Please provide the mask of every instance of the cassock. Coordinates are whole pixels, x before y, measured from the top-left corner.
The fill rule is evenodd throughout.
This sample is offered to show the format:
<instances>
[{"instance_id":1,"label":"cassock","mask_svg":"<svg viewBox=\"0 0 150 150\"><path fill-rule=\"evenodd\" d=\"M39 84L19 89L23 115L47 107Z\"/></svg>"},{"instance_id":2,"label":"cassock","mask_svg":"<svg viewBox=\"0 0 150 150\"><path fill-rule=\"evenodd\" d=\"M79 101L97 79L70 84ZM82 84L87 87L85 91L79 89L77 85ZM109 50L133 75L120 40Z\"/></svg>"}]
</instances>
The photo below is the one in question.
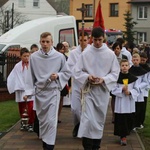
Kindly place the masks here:
<instances>
[{"instance_id":1,"label":"cassock","mask_svg":"<svg viewBox=\"0 0 150 150\"><path fill-rule=\"evenodd\" d=\"M137 100L136 98L135 103L136 101L135 106L136 104L135 108L136 106L135 121L135 127L140 127L142 125L143 121L143 113L145 109L144 98L145 88L146 90L148 86L147 79L147 71L145 70L140 66L132 66L129 70L130 73L134 75L138 78L136 82L138 83L139 92L138 95Z\"/></svg>"},{"instance_id":2,"label":"cassock","mask_svg":"<svg viewBox=\"0 0 150 150\"><path fill-rule=\"evenodd\" d=\"M130 131L134 128L135 108L135 100L137 99L138 93L138 84L136 81L137 79L138 78L133 75L129 73L126 74L120 73L117 83L117 85L112 91L112 95L113 93L116 97L115 98L115 106L114 110L115 114L114 131L114 135L119 135L117 136L125 137L130 134ZM129 95L125 95L122 91L122 89L124 85L123 80L125 80L123 79L128 80L128 90L129 90L131 94Z\"/></svg>"},{"instance_id":3,"label":"cassock","mask_svg":"<svg viewBox=\"0 0 150 150\"><path fill-rule=\"evenodd\" d=\"M110 94L109 96L110 91L114 86L116 83L119 73L120 69L118 61L113 51L108 48L106 44L102 43L104 44L99 48L96 48L92 45L90 49L82 53L73 71L74 75L74 78L82 84L83 92L81 92L86 94L83 94L83 107L81 116L80 125L78 133L78 137L86 137L92 139L100 139L102 138L104 126L109 100ZM89 75L93 75L97 77L100 77L104 79L104 81L103 85L100 85L90 86L89 90L85 91L84 87L89 84L88 79Z\"/></svg>"},{"instance_id":4,"label":"cassock","mask_svg":"<svg viewBox=\"0 0 150 150\"><path fill-rule=\"evenodd\" d=\"M25 94L25 88L26 76L28 69L25 65L24 67L22 66L23 62L21 61L17 63L9 75L7 79L7 88L10 94L15 92L15 101L18 102L25 102L23 98ZM31 98L27 100L29 101L33 101L35 99L33 95L32 97L29 97Z\"/></svg>"},{"instance_id":5,"label":"cassock","mask_svg":"<svg viewBox=\"0 0 150 150\"><path fill-rule=\"evenodd\" d=\"M30 95L35 94L36 98L35 100L35 104L37 116L39 120L40 136L41 137L43 142L50 145L54 145L55 143L57 127L58 113L59 104L60 100L60 92L64 87L69 79L71 75L69 70L67 69L66 60L63 54L62 54L58 52L53 48L51 48L51 49L47 55L46 55L42 53L44 51L40 50L39 50L31 55L30 58L30 63L27 81L27 85L26 95ZM59 77L60 78L54 81L48 81L49 78L52 73L57 73ZM34 94L33 87L36 86L36 90Z\"/></svg>"},{"instance_id":6,"label":"cassock","mask_svg":"<svg viewBox=\"0 0 150 150\"><path fill-rule=\"evenodd\" d=\"M139 95L135 101L138 102L144 102L144 94L145 90L148 86L147 79L147 74L146 76L147 72L146 70L145 70L140 66L137 67L137 66L132 65L130 69L129 70L130 73L134 75L138 78L137 82L138 82L139 91Z\"/></svg>"},{"instance_id":7,"label":"cassock","mask_svg":"<svg viewBox=\"0 0 150 150\"><path fill-rule=\"evenodd\" d=\"M115 108L114 112L117 113L130 113L135 112L135 100L137 99L138 93L138 84L135 82L137 79L138 78L133 75L129 73L126 74L120 73L117 83L117 86L112 90L112 94L116 95L115 104ZM128 79L128 90L129 90L131 94L130 96L126 96L122 91L123 85L124 87L123 80L124 79Z\"/></svg>"},{"instance_id":8,"label":"cassock","mask_svg":"<svg viewBox=\"0 0 150 150\"><path fill-rule=\"evenodd\" d=\"M150 88L150 66L149 68L148 64L140 64L141 67L145 70L146 70L147 74L146 72L147 79L147 83L148 85L144 92L144 97L148 97L148 93Z\"/></svg>"},{"instance_id":9,"label":"cassock","mask_svg":"<svg viewBox=\"0 0 150 150\"><path fill-rule=\"evenodd\" d=\"M80 122L81 112L81 89L82 85L79 81L74 78L73 69L75 66L75 65L79 59L80 56L82 52L81 48L82 49L80 45L76 47L77 48L71 51L68 59L67 62L69 68L72 72L72 85L71 100L71 106L74 116L73 114L74 120L74 125L76 125ZM86 48L83 50L85 51L89 49L90 47L89 43Z\"/></svg>"}]
</instances>

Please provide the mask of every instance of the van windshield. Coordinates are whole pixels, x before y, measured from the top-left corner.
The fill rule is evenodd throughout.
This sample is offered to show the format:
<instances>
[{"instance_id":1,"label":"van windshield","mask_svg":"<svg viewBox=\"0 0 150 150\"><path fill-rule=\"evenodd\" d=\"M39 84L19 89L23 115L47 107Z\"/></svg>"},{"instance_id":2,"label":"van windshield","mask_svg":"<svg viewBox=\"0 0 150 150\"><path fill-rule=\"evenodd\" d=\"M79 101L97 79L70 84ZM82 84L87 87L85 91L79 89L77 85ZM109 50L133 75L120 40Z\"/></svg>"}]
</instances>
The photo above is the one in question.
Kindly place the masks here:
<instances>
[{"instance_id":1,"label":"van windshield","mask_svg":"<svg viewBox=\"0 0 150 150\"><path fill-rule=\"evenodd\" d=\"M0 53L2 50L6 45L4 44L0 44Z\"/></svg>"},{"instance_id":2,"label":"van windshield","mask_svg":"<svg viewBox=\"0 0 150 150\"><path fill-rule=\"evenodd\" d=\"M123 35L123 33L121 32L106 32L106 35L107 41L114 43L117 39L118 37L122 37Z\"/></svg>"}]
</instances>

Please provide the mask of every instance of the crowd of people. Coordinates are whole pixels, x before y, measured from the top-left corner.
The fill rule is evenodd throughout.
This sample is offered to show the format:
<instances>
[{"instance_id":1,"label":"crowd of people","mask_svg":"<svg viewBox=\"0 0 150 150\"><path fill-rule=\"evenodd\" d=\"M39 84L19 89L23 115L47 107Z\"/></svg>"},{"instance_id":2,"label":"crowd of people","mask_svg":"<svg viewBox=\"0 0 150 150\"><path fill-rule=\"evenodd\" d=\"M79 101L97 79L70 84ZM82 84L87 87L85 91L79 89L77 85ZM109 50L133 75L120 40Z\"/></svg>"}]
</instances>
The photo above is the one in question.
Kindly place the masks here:
<instances>
[{"instance_id":1,"label":"crowd of people","mask_svg":"<svg viewBox=\"0 0 150 150\"><path fill-rule=\"evenodd\" d=\"M147 63L148 58L147 53L139 51L136 47L131 53L123 38L118 38L111 48L105 43L105 34L103 28L97 27L92 29L91 37L93 38L89 39L88 33L84 32L79 34L79 45L71 50L69 48L69 43L66 41L59 43L54 47L52 34L46 31L40 35L40 48L35 44L32 45L30 51L26 48L21 48L20 54L21 56L21 61L15 65L15 66L8 77L7 82L8 91L11 93L15 92L16 96L16 101L18 104L20 117L23 118L24 110L27 110L28 117L27 124L21 120L21 125L20 130L26 130L30 132L35 131L43 143L43 150L52 150L54 149L57 132L57 124L61 122L61 111L63 107L63 99L71 90L70 99L74 127L72 130L72 136L75 137L82 138L82 145L85 150L96 150L100 149L109 101L111 95L112 117L112 123L114 123L114 135L119 136L121 146L122 145L127 145L127 137L132 130L136 130L144 127L144 124L148 94L150 78L150 68ZM94 43L89 44L90 40Z\"/></svg>"}]
</instances>

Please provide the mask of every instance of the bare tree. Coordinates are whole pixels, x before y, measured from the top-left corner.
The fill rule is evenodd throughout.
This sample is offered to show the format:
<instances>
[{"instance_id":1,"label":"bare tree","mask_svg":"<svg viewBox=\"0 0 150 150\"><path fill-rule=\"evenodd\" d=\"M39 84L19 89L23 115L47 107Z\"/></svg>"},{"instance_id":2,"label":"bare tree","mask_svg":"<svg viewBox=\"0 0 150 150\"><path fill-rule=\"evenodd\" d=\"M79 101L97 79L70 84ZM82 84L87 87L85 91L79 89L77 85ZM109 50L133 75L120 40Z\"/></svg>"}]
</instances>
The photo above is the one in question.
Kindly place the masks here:
<instances>
[{"instance_id":1,"label":"bare tree","mask_svg":"<svg viewBox=\"0 0 150 150\"><path fill-rule=\"evenodd\" d=\"M10 10L6 8L0 7L0 33L2 34L6 32L15 26L19 25L27 21L28 21L27 17L19 12Z\"/></svg>"}]
</instances>

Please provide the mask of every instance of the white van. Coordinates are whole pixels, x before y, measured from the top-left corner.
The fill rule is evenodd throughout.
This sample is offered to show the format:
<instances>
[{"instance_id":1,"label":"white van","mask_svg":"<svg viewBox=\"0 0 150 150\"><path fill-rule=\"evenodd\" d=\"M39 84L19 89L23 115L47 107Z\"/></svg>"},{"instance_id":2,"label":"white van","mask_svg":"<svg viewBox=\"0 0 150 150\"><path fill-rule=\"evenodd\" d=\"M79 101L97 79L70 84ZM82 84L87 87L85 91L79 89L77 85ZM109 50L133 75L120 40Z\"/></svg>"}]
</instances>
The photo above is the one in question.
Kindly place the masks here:
<instances>
[{"instance_id":1,"label":"white van","mask_svg":"<svg viewBox=\"0 0 150 150\"><path fill-rule=\"evenodd\" d=\"M1 36L0 37L0 85L1 86L5 85L7 77L9 73L10 67L8 67L7 62L8 60L3 59L3 54L8 53L14 54L18 56L20 56L20 49L21 47L25 47L29 49L32 44L36 44L39 45L39 42L41 33L45 32L49 32L52 34L53 38L53 45L56 46L58 42L67 41L70 45L71 46L75 46L78 44L77 39L77 35L76 22L74 17L72 16L55 16L53 17L48 17L29 21L18 26L13 29L10 30ZM8 62L11 63L12 65L12 62Z\"/></svg>"},{"instance_id":2,"label":"white van","mask_svg":"<svg viewBox=\"0 0 150 150\"><path fill-rule=\"evenodd\" d=\"M71 46L75 46L78 44L77 39L77 35L76 22L74 17L72 16L61 16L57 15L59 16L54 16L43 18L37 19L30 21L24 23L10 30L4 34L0 37L0 53L6 52L10 49L13 48L26 47L29 49L32 44L39 44L40 36L41 33L44 32L51 32L51 33L53 36L54 46L58 45L56 44L63 41L68 41L70 45Z\"/></svg>"}]
</instances>

